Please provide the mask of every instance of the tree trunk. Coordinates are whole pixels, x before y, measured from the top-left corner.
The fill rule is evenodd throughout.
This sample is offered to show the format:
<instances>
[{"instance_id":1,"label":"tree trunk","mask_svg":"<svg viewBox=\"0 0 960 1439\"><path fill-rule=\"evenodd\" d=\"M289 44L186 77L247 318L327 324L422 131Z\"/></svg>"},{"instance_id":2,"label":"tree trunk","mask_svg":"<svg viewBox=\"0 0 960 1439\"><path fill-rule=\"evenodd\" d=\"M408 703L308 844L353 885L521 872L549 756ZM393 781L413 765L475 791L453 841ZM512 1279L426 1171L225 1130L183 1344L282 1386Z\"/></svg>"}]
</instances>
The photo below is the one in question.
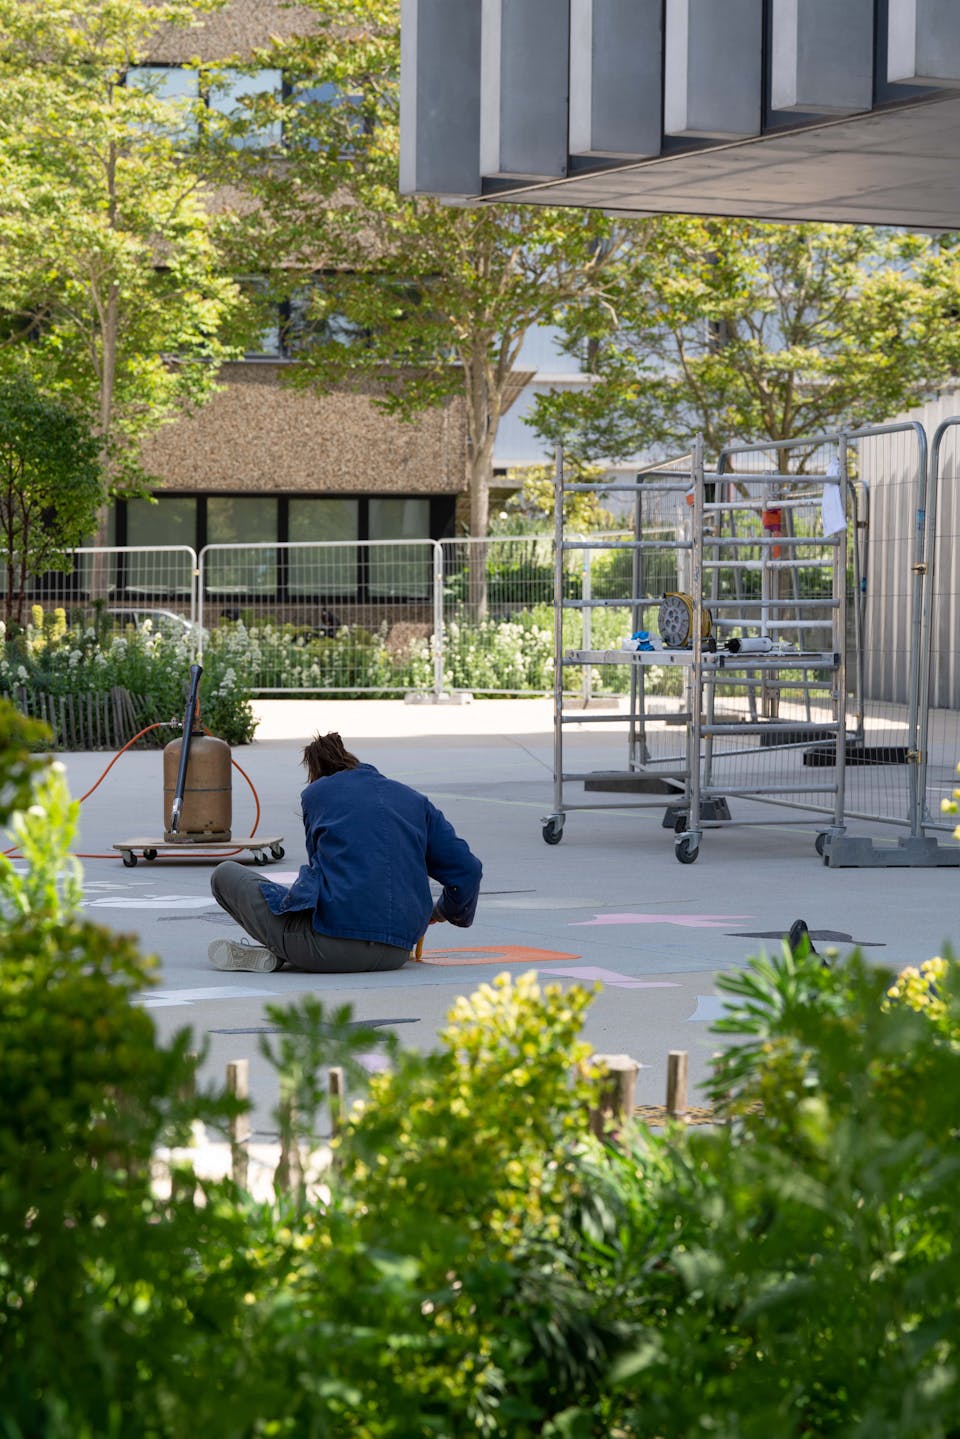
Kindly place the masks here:
<instances>
[{"instance_id":1,"label":"tree trunk","mask_svg":"<svg viewBox=\"0 0 960 1439\"><path fill-rule=\"evenodd\" d=\"M482 445L472 449L469 466L470 517L469 604L472 616L478 622L486 618L488 610L487 564L488 546L486 541L489 519L489 498L493 467L493 437L488 437Z\"/></svg>"},{"instance_id":2,"label":"tree trunk","mask_svg":"<svg viewBox=\"0 0 960 1439\"><path fill-rule=\"evenodd\" d=\"M119 286L114 282L110 288L102 314L100 368L99 429L103 451L103 470L108 483L110 478L109 455L109 439L112 422L112 405L116 371L119 321ZM110 567L106 554L94 553L90 573L90 600L105 600L109 593ZM108 545L109 501L103 505L98 513L94 547L97 552Z\"/></svg>"}]
</instances>

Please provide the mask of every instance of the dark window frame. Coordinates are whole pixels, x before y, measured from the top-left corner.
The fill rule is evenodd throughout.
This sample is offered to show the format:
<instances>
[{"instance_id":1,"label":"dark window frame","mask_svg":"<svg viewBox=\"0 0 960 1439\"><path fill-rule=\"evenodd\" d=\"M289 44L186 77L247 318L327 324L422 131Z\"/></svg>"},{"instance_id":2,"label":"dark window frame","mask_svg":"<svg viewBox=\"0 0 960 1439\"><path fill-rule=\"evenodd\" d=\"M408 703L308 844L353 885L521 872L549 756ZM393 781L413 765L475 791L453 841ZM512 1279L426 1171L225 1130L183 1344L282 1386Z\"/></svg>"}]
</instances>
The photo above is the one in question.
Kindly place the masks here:
<instances>
[{"instance_id":1,"label":"dark window frame","mask_svg":"<svg viewBox=\"0 0 960 1439\"><path fill-rule=\"evenodd\" d=\"M318 593L289 595L287 550L276 550L277 583L274 590L241 593L208 591L209 600L237 605L260 603L298 605L332 605L369 604L402 606L411 603L421 603L431 598L430 586L425 593L393 598L370 594L368 557L370 552L363 542L370 540L370 499L428 500L430 534L422 538L430 541L454 537L457 495L408 492L351 492L330 494L287 492L272 494L277 503L277 546L289 542L289 501L297 500L352 499L358 501L358 526L356 560L356 591L349 596ZM195 499L197 503L195 534L197 555L210 542L206 502L211 498L263 498L237 490L193 491L166 489L155 496L161 503L164 498ZM119 547L128 545L127 501L116 502L116 542ZM127 598L124 567L119 565L117 575L116 599L120 602ZM144 603L152 597L138 591L138 599Z\"/></svg>"}]
</instances>

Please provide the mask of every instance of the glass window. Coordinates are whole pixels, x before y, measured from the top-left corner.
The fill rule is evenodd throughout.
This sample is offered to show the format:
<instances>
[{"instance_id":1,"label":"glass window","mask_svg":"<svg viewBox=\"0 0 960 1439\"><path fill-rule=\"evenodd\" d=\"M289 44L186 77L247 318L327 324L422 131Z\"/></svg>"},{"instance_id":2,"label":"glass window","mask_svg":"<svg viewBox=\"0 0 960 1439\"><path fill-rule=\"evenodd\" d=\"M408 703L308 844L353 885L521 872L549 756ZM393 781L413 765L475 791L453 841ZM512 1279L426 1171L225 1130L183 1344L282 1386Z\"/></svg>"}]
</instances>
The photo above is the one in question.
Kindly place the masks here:
<instances>
[{"instance_id":1,"label":"glass window","mask_svg":"<svg viewBox=\"0 0 960 1439\"><path fill-rule=\"evenodd\" d=\"M127 546L144 548L141 552L127 555L124 588L127 593L178 596L189 596L191 585L192 557L185 554L173 555L156 551L158 546L196 546L197 501L194 497L162 496L154 502L144 499L134 499L127 502Z\"/></svg>"},{"instance_id":2,"label":"glass window","mask_svg":"<svg viewBox=\"0 0 960 1439\"><path fill-rule=\"evenodd\" d=\"M432 575L433 551L430 542L430 500L424 498L371 498L369 502L369 535L371 540L398 539L404 544L371 546L369 553L368 584L370 596L406 598L421 597L429 595Z\"/></svg>"},{"instance_id":3,"label":"glass window","mask_svg":"<svg viewBox=\"0 0 960 1439\"><path fill-rule=\"evenodd\" d=\"M296 288L289 296L283 338L285 352L292 355L300 353L312 345L333 342L345 344L354 343L363 338L365 332L361 326L336 310L323 309L322 283L316 281Z\"/></svg>"},{"instance_id":4,"label":"glass window","mask_svg":"<svg viewBox=\"0 0 960 1439\"><path fill-rule=\"evenodd\" d=\"M319 548L307 550L292 549L288 553L288 593L292 598L303 596L355 597L357 592L357 552L355 547L335 545L330 542L356 541L359 533L359 501L354 498L290 498L288 513L288 532L290 541L315 543Z\"/></svg>"},{"instance_id":5,"label":"glass window","mask_svg":"<svg viewBox=\"0 0 960 1439\"><path fill-rule=\"evenodd\" d=\"M126 82L129 87L147 90L159 99L167 103L176 114L177 123L170 128L170 138L176 141L193 141L197 139L198 126L195 108L199 95L199 76L196 70L178 66L165 66L147 65L132 67L127 71Z\"/></svg>"},{"instance_id":6,"label":"glass window","mask_svg":"<svg viewBox=\"0 0 960 1439\"><path fill-rule=\"evenodd\" d=\"M207 501L207 544L229 544L239 548L209 553L205 559L206 587L210 592L242 594L274 594L277 582L276 550L277 526L277 500L271 496L210 496Z\"/></svg>"},{"instance_id":7,"label":"glass window","mask_svg":"<svg viewBox=\"0 0 960 1439\"><path fill-rule=\"evenodd\" d=\"M264 95L271 95L279 102L282 95L282 73L280 69L262 69L249 75L233 68L227 68L218 74L209 94L209 107L229 121L241 121L249 118L251 102ZM282 135L282 123L279 117L240 131L230 138L230 143L237 148L263 148L280 145Z\"/></svg>"},{"instance_id":8,"label":"glass window","mask_svg":"<svg viewBox=\"0 0 960 1439\"><path fill-rule=\"evenodd\" d=\"M293 146L313 150L327 148L337 135L341 153L352 153L352 133L363 133L366 124L360 109L362 94L343 91L335 82L316 83L305 82L294 86L292 96L300 110L294 110L288 120L287 141ZM323 135L325 120L327 124L327 136Z\"/></svg>"},{"instance_id":9,"label":"glass window","mask_svg":"<svg viewBox=\"0 0 960 1439\"><path fill-rule=\"evenodd\" d=\"M262 276L239 277L237 283L247 302L247 326L245 355L249 358L278 357L282 354L278 304L269 292L267 281Z\"/></svg>"}]
</instances>

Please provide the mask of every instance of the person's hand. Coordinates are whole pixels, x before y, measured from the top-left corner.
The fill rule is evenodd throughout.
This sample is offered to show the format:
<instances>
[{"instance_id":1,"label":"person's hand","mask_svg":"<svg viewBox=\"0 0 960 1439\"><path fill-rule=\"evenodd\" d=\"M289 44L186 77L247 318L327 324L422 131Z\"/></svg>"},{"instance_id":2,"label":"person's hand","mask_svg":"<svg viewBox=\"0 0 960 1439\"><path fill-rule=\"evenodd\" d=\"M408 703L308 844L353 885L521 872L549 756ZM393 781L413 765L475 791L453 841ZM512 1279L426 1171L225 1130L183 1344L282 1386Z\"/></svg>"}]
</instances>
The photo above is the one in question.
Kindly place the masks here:
<instances>
[{"instance_id":1,"label":"person's hand","mask_svg":"<svg viewBox=\"0 0 960 1439\"><path fill-rule=\"evenodd\" d=\"M429 925L433 925L437 923L446 922L446 918L439 910L438 905L435 905L428 923Z\"/></svg>"}]
</instances>

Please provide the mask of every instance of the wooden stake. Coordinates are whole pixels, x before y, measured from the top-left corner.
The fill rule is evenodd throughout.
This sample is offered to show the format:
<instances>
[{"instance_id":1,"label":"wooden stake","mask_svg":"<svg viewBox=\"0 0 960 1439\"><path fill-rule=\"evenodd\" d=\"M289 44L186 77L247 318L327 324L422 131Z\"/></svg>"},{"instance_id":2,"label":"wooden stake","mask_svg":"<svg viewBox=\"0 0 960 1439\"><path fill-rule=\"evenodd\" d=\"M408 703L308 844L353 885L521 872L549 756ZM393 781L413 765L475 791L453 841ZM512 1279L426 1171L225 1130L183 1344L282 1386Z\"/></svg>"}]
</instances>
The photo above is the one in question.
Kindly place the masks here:
<instances>
[{"instance_id":1,"label":"wooden stake","mask_svg":"<svg viewBox=\"0 0 960 1439\"><path fill-rule=\"evenodd\" d=\"M620 1127L633 1116L636 1096L636 1084L640 1065L627 1054L594 1055L591 1062L602 1067L605 1073L597 1107L590 1111L590 1126L593 1133L600 1138L611 1133L615 1136Z\"/></svg>"},{"instance_id":2,"label":"wooden stake","mask_svg":"<svg viewBox=\"0 0 960 1439\"><path fill-rule=\"evenodd\" d=\"M296 1123L297 1115L295 1098L291 1093L281 1097L278 1113L280 1128L280 1151L279 1162L273 1179L278 1193L287 1194L293 1191L302 1191L304 1179L301 1154L296 1135Z\"/></svg>"},{"instance_id":3,"label":"wooden stake","mask_svg":"<svg viewBox=\"0 0 960 1439\"><path fill-rule=\"evenodd\" d=\"M231 1152L232 1178L240 1188L246 1188L248 1180L248 1146L250 1135L250 1121L248 1112L243 1112L231 1118L229 1131ZM240 1100L247 1100L249 1096L249 1062L246 1058L228 1062L226 1069L227 1092Z\"/></svg>"},{"instance_id":4,"label":"wooden stake","mask_svg":"<svg viewBox=\"0 0 960 1439\"><path fill-rule=\"evenodd\" d=\"M344 1081L344 1073L342 1067L330 1067L328 1074L331 1138L336 1138L343 1127L345 1094Z\"/></svg>"},{"instance_id":5,"label":"wooden stake","mask_svg":"<svg viewBox=\"0 0 960 1439\"><path fill-rule=\"evenodd\" d=\"M688 1051L672 1051L668 1053L666 1108L668 1115L679 1117L686 1113L687 1105Z\"/></svg>"}]
</instances>

